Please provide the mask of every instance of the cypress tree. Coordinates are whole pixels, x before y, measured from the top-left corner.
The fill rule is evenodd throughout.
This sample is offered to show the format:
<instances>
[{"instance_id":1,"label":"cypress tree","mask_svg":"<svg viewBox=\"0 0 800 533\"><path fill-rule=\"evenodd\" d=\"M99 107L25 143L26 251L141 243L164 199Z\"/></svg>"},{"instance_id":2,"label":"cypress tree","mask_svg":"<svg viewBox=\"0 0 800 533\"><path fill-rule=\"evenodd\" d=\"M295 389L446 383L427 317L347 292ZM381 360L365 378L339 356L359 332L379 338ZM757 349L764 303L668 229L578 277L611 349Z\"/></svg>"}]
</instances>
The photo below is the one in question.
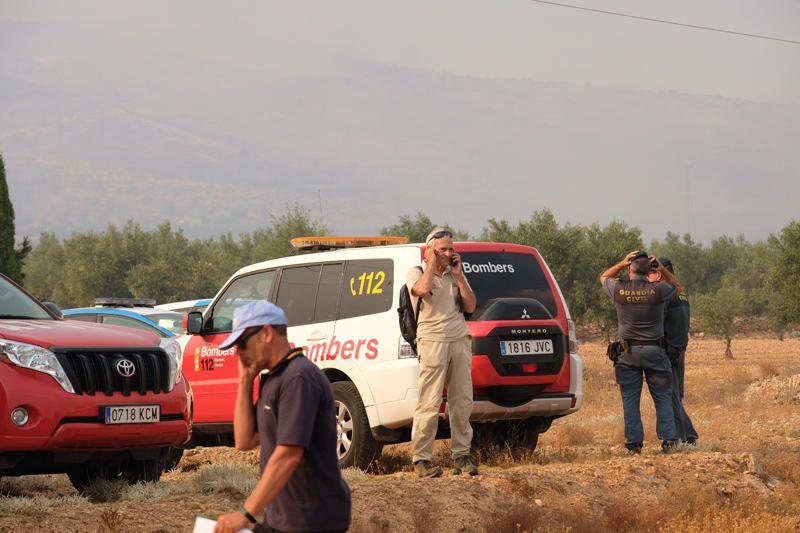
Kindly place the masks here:
<instances>
[{"instance_id":1,"label":"cypress tree","mask_svg":"<svg viewBox=\"0 0 800 533\"><path fill-rule=\"evenodd\" d=\"M15 246L15 239L14 210L12 205L6 180L5 169L3 158L0 153L0 272L17 282L21 284L23 279L22 266L22 261L29 251L31 247L27 237L19 251Z\"/></svg>"}]
</instances>

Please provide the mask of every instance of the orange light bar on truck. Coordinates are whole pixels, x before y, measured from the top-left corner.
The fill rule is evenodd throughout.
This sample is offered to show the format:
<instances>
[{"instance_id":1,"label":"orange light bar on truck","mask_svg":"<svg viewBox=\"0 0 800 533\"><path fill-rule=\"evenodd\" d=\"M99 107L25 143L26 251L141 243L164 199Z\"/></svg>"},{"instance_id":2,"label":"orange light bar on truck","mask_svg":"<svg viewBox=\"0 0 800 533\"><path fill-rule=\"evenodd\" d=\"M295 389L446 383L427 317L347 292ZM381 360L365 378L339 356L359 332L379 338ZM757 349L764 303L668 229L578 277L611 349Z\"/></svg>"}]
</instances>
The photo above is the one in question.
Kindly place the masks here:
<instances>
[{"instance_id":1,"label":"orange light bar on truck","mask_svg":"<svg viewBox=\"0 0 800 533\"><path fill-rule=\"evenodd\" d=\"M338 237L322 236L314 236L310 237L300 237L291 239L291 245L298 250L304 250L315 249L319 250L349 248L407 244L409 239L405 237L375 236L342 236Z\"/></svg>"}]
</instances>

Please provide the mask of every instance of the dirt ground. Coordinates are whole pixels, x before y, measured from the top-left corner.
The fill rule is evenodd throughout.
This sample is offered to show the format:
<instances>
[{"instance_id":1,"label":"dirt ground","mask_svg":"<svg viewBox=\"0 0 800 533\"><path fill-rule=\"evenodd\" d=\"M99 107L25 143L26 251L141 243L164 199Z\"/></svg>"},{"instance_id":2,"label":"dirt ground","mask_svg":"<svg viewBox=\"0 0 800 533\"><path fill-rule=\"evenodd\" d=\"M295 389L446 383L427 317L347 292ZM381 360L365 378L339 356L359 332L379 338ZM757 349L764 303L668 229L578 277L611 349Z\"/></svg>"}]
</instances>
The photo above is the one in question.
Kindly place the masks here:
<instances>
[{"instance_id":1,"label":"dirt ground","mask_svg":"<svg viewBox=\"0 0 800 533\"><path fill-rule=\"evenodd\" d=\"M580 350L585 362L585 400L581 412L559 420L540 439L536 452L500 449L478 451L482 475L473 478L452 476L449 471L440 479L419 480L412 474L407 444L387 447L375 473L344 472L353 492L353 531L441 532L604 531L800 531L800 340L735 339L733 359L723 359L723 342L693 338L687 356L685 404L701 436L697 446L662 455L656 436L652 402L645 392L642 402L646 441L642 456L628 456L624 448L620 400L610 365L599 342L583 344ZM201 448L188 451L176 470L164 474L161 483L114 489L122 493L97 504L77 494L65 476L33 476L0 480L0 531L190 532L196 514L213 516L236 509L257 476L257 454L240 454L229 448ZM448 467L447 441L437 444L437 458Z\"/></svg>"}]
</instances>

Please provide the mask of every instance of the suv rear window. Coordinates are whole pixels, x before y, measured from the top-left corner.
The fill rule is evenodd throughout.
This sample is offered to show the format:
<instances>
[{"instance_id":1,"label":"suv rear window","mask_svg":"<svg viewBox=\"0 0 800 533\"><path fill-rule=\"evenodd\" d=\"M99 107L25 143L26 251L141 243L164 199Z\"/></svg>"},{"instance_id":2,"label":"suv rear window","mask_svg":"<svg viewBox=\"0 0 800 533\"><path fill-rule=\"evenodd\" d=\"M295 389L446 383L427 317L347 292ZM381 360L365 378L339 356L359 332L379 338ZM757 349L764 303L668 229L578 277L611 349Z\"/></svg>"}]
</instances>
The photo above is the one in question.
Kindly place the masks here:
<instances>
[{"instance_id":1,"label":"suv rear window","mask_svg":"<svg viewBox=\"0 0 800 533\"><path fill-rule=\"evenodd\" d=\"M479 309L488 299L507 298L529 298L537 300L548 310L554 318L557 314L557 306L545 274L535 256L530 254L499 252L466 252L461 254L464 271L477 297L477 305Z\"/></svg>"}]
</instances>

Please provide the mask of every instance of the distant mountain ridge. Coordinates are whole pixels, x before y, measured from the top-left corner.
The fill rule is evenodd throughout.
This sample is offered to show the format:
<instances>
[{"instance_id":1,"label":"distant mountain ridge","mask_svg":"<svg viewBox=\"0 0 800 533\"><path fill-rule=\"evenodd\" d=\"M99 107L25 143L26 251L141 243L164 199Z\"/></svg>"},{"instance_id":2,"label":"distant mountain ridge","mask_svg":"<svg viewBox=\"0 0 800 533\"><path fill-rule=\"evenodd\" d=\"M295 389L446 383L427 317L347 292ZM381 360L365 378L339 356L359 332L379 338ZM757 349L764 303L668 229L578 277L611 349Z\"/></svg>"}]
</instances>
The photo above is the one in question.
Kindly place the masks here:
<instances>
[{"instance_id":1,"label":"distant mountain ridge","mask_svg":"<svg viewBox=\"0 0 800 533\"><path fill-rule=\"evenodd\" d=\"M77 96L13 78L0 77L0 149L3 153L20 236L52 231L62 236L134 218L149 227L167 218L191 235L204 237L268 226L270 213L281 212L284 204L300 202L338 233L369 233L396 222L397 216L420 211L476 234L489 217L517 220L547 206L564 222L587 223L621 219L659 237L667 231L690 231L701 238L740 233L760 238L780 228L796 211L794 198L800 193L800 156L793 147L800 132L800 109L721 98L586 87L566 84L477 78L363 62L344 65L340 72L322 76L283 77L269 74L249 84L233 81L214 98L187 95L187 102L149 97L113 106L97 95Z\"/></svg>"}]
</instances>

